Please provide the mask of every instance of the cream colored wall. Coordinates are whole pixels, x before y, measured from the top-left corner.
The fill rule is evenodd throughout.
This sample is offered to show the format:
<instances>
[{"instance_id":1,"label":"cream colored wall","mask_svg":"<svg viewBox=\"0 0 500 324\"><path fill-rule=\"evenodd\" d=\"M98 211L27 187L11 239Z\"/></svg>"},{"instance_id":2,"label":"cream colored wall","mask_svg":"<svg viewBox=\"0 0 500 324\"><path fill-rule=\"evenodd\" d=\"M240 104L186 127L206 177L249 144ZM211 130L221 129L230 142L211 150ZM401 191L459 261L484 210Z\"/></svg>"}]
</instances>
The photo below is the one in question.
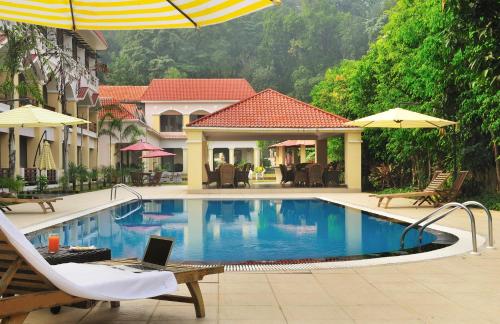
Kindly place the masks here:
<instances>
[{"instance_id":1,"label":"cream colored wall","mask_svg":"<svg viewBox=\"0 0 500 324\"><path fill-rule=\"evenodd\" d=\"M361 154L362 136L362 132L349 132L344 135L344 149L345 171L345 182L347 186L350 191L360 192L361 190L362 179L361 168L362 155Z\"/></svg>"}]
</instances>

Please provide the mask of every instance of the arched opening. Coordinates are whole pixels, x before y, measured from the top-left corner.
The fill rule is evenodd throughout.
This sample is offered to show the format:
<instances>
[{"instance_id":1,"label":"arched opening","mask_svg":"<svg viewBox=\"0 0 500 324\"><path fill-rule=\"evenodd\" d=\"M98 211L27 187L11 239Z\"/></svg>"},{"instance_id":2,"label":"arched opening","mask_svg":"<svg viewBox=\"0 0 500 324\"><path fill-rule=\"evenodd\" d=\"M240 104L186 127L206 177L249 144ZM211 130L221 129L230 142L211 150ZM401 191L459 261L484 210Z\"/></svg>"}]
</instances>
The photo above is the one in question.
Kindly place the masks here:
<instances>
[{"instance_id":1,"label":"arched opening","mask_svg":"<svg viewBox=\"0 0 500 324\"><path fill-rule=\"evenodd\" d=\"M176 111L171 111L163 112L160 116L160 131L163 132L181 132L183 127L183 118L182 114Z\"/></svg>"},{"instance_id":2,"label":"arched opening","mask_svg":"<svg viewBox=\"0 0 500 324\"><path fill-rule=\"evenodd\" d=\"M204 110L198 110L193 112L192 112L189 117L189 121L190 123L193 122L198 119L203 117L204 116L209 114L210 113Z\"/></svg>"}]
</instances>

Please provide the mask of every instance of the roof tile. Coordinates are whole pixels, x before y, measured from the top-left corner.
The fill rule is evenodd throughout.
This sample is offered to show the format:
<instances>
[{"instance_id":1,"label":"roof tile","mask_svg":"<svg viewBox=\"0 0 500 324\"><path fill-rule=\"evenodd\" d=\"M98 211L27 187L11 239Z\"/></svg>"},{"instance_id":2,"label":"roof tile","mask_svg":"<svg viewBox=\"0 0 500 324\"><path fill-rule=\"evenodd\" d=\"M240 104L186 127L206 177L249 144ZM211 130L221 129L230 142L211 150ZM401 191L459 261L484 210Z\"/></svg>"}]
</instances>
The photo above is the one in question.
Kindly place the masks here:
<instances>
[{"instance_id":1,"label":"roof tile","mask_svg":"<svg viewBox=\"0 0 500 324\"><path fill-rule=\"evenodd\" d=\"M255 94L255 90L251 86L245 79L153 79L142 97L142 101L188 101L211 100L235 100L239 101L247 98Z\"/></svg>"},{"instance_id":2,"label":"roof tile","mask_svg":"<svg viewBox=\"0 0 500 324\"><path fill-rule=\"evenodd\" d=\"M285 95L271 89L267 89L253 96L203 117L189 124L190 127L214 127L237 128L331 128L348 127L343 125L348 119L325 111L321 109Z\"/></svg>"},{"instance_id":3,"label":"roof tile","mask_svg":"<svg viewBox=\"0 0 500 324\"><path fill-rule=\"evenodd\" d=\"M115 118L122 119L138 119L141 113L137 108L137 105L133 102L139 102L142 95L147 88L147 86L109 86L101 85L99 88L99 96L100 102L102 107L113 106L99 111L99 118L103 118L107 112Z\"/></svg>"}]
</instances>

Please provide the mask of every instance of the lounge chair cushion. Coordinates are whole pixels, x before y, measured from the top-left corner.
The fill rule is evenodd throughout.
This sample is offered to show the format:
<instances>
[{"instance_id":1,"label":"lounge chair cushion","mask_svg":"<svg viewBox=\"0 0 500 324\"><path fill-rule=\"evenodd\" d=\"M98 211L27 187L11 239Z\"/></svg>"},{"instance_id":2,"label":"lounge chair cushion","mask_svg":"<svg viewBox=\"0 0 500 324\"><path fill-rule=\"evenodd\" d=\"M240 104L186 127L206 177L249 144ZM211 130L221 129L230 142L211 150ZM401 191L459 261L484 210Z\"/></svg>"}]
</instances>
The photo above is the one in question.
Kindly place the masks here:
<instances>
[{"instance_id":1,"label":"lounge chair cushion","mask_svg":"<svg viewBox=\"0 0 500 324\"><path fill-rule=\"evenodd\" d=\"M115 301L140 299L158 296L174 292L177 288L177 283L174 274L168 271L153 271L141 273L133 273L101 265L85 264L65 264L54 266L49 265L26 238L10 221L4 214L0 211L0 228L11 244L28 263L55 286L70 295L89 299L107 301Z\"/></svg>"}]
</instances>

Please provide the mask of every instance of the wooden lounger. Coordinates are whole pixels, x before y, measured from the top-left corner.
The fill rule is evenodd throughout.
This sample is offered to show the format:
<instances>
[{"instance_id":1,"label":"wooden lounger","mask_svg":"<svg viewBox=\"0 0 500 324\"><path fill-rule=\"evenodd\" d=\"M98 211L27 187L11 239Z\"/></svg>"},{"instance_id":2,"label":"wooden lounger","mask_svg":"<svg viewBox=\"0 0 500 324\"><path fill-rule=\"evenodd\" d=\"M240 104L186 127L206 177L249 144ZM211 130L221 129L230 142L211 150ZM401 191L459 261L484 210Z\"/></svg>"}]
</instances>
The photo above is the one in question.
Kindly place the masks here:
<instances>
[{"instance_id":1,"label":"wooden lounger","mask_svg":"<svg viewBox=\"0 0 500 324\"><path fill-rule=\"evenodd\" d=\"M4 234L0 231L0 297L0 317L2 324L23 323L29 313L38 309L50 308L89 301L87 299L73 296L61 291L42 275L20 255L13 245L11 245ZM178 265L172 265L166 270L173 271L178 284L186 284L192 297L183 296L165 295L154 297L154 299L175 301L186 303L193 303L197 317L205 317L205 310L201 292L198 282L206 275L224 272L223 266L203 267L197 267ZM113 263L128 264L138 261L130 260L118 260ZM120 302L112 302L111 307L118 307Z\"/></svg>"},{"instance_id":2,"label":"wooden lounger","mask_svg":"<svg viewBox=\"0 0 500 324\"><path fill-rule=\"evenodd\" d=\"M386 202L383 208L387 208L390 201L394 198L414 198L416 199L413 205L421 205L425 202L435 206L438 204L439 190L444 184L449 177L450 173L443 172L439 172L435 174L432 180L429 184L423 191L417 192L396 193L392 194L387 194L371 195L379 199L378 204L378 208L382 203L385 198Z\"/></svg>"},{"instance_id":3,"label":"wooden lounger","mask_svg":"<svg viewBox=\"0 0 500 324\"><path fill-rule=\"evenodd\" d=\"M54 205L52 204L58 200L62 200L62 198L49 198L45 199L41 198L32 198L34 199L26 198L4 197L0 197L0 211L11 211L11 208L5 204L20 203L35 203L39 205L42 209L44 214L49 210L55 212Z\"/></svg>"}]
</instances>

